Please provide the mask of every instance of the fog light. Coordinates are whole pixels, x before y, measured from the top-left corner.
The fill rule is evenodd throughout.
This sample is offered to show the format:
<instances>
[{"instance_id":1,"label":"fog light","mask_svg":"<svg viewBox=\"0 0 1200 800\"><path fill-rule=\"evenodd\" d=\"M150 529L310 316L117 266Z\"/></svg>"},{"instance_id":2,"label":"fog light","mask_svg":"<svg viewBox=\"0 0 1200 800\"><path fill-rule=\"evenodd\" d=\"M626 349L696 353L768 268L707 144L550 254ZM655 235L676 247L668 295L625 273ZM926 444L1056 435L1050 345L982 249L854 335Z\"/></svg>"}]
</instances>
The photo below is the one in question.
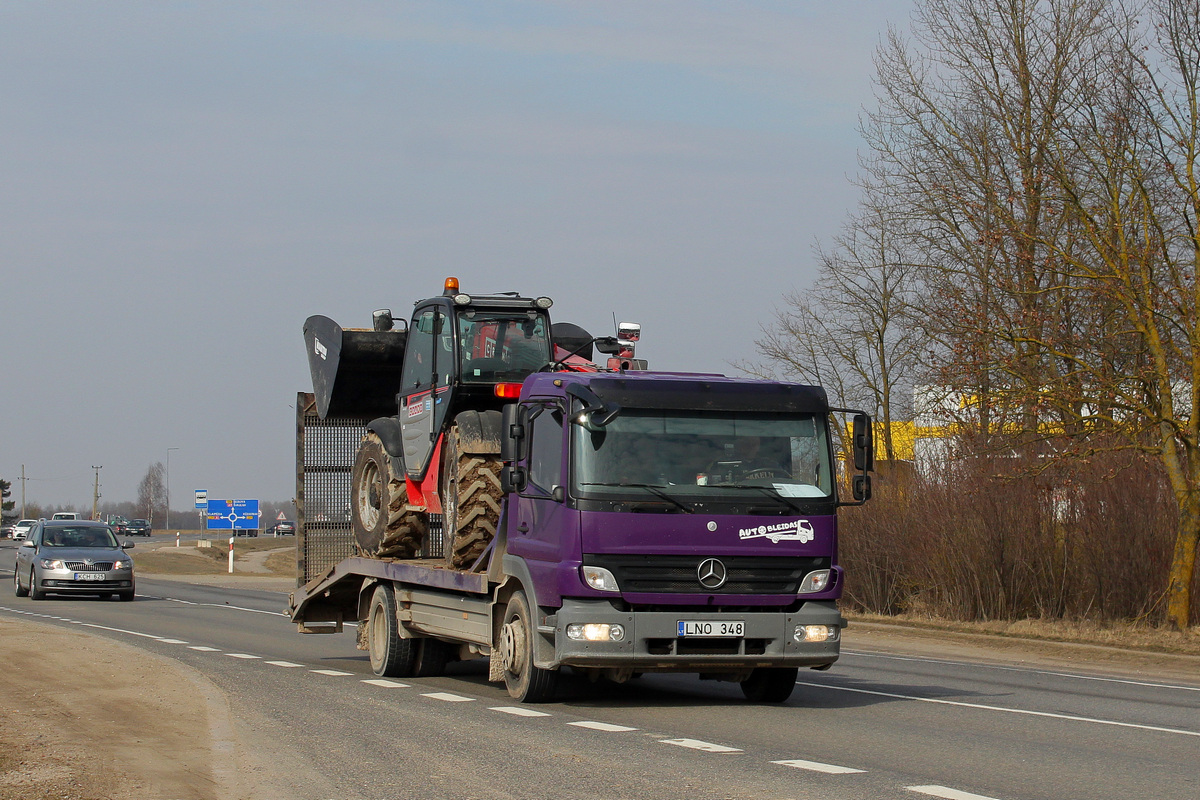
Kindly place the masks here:
<instances>
[{"instance_id":1,"label":"fog light","mask_svg":"<svg viewBox=\"0 0 1200 800\"><path fill-rule=\"evenodd\" d=\"M579 641L623 641L625 634L623 626L619 624L597 623L575 623L567 626L566 631L568 639Z\"/></svg>"},{"instance_id":2,"label":"fog light","mask_svg":"<svg viewBox=\"0 0 1200 800\"><path fill-rule=\"evenodd\" d=\"M801 594L821 592L828 586L831 574L831 570L825 569L808 573L800 583L799 593Z\"/></svg>"},{"instance_id":3,"label":"fog light","mask_svg":"<svg viewBox=\"0 0 1200 800\"><path fill-rule=\"evenodd\" d=\"M589 566L582 566L582 574L584 579L588 586L599 591L618 592L619 588L614 575L607 569L601 567Z\"/></svg>"},{"instance_id":4,"label":"fog light","mask_svg":"<svg viewBox=\"0 0 1200 800\"><path fill-rule=\"evenodd\" d=\"M819 642L836 641L839 636L839 629L837 626L815 625L805 625L795 627L794 638L797 642Z\"/></svg>"}]
</instances>

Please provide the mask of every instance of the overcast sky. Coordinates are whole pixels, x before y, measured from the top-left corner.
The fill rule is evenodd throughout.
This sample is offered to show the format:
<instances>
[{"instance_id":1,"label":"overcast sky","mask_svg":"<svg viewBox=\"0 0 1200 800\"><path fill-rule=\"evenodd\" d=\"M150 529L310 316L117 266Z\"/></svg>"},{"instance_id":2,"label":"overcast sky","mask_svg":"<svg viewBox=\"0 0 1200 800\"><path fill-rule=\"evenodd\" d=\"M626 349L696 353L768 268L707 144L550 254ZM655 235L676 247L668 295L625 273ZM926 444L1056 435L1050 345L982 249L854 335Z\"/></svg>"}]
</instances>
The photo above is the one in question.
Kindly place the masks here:
<instances>
[{"instance_id":1,"label":"overcast sky","mask_svg":"<svg viewBox=\"0 0 1200 800\"><path fill-rule=\"evenodd\" d=\"M22 464L28 501L90 508L94 466L101 465L102 502L130 500L151 463L169 459L172 508L187 510L201 487L213 498L290 499L294 493L294 397L311 388L300 328L307 315L322 313L349 327L369 326L372 309L389 306L401 317L455 274L467 292L513 291L554 297L553 317L607 335L615 317L644 326L638 354L664 370L733 372L788 291L805 287L814 275L813 243L833 235L855 205L859 115L872 104L872 54L889 22L906 28L909 0L482 2L51 2L0 3L0 328L3 345L0 469L20 503Z\"/></svg>"}]
</instances>

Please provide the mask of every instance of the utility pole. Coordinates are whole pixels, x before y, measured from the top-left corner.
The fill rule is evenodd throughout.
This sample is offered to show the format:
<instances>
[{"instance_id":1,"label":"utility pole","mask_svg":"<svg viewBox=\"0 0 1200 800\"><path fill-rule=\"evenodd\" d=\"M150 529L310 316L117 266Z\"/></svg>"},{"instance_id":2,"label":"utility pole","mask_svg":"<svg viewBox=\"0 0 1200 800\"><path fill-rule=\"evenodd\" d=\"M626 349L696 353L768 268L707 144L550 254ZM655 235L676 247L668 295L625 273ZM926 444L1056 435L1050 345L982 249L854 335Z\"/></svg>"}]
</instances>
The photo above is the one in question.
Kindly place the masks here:
<instances>
[{"instance_id":1,"label":"utility pole","mask_svg":"<svg viewBox=\"0 0 1200 800\"><path fill-rule=\"evenodd\" d=\"M91 518L93 520L97 519L98 501L100 495L99 486L99 470L104 467L93 465L92 467L95 472L93 499L93 504Z\"/></svg>"},{"instance_id":2,"label":"utility pole","mask_svg":"<svg viewBox=\"0 0 1200 800\"><path fill-rule=\"evenodd\" d=\"M166 509L165 523L164 528L170 528L170 479L169 475L170 455L170 451L181 449L178 447L168 447L166 451L165 481Z\"/></svg>"},{"instance_id":3,"label":"utility pole","mask_svg":"<svg viewBox=\"0 0 1200 800\"><path fill-rule=\"evenodd\" d=\"M21 472L21 482L22 486L21 499L21 518L26 520L26 511L25 488L27 479L25 475L25 465L22 463Z\"/></svg>"}]
</instances>

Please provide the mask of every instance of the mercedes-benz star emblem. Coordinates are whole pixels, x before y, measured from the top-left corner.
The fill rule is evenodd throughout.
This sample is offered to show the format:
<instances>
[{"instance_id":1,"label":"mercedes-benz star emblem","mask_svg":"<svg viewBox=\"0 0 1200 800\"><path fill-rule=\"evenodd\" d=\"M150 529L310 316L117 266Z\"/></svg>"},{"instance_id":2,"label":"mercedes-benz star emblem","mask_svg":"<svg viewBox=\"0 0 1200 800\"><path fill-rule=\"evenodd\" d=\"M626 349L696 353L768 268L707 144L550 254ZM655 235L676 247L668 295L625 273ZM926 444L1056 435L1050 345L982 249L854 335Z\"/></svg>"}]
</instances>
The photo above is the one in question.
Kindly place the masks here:
<instances>
[{"instance_id":1,"label":"mercedes-benz star emblem","mask_svg":"<svg viewBox=\"0 0 1200 800\"><path fill-rule=\"evenodd\" d=\"M697 570L698 581L704 587L711 590L721 587L727 581L727 570L723 562L715 558L710 558L701 562Z\"/></svg>"}]
</instances>

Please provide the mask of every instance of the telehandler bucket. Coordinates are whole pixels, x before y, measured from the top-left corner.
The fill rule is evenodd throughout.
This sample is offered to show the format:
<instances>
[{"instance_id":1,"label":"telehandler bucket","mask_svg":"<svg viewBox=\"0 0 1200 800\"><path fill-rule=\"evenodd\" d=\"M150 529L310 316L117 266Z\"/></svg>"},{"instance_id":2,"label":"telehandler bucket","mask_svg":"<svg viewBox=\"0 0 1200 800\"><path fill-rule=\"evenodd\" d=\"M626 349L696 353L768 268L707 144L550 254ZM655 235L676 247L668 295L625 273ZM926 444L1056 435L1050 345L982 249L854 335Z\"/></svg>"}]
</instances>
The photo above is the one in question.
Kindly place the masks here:
<instances>
[{"instance_id":1,"label":"telehandler bucket","mask_svg":"<svg viewBox=\"0 0 1200 800\"><path fill-rule=\"evenodd\" d=\"M399 388L407 331L378 331L370 329L344 329L331 319L321 315L313 315L304 322L304 335L318 416L370 418L397 414L397 393Z\"/></svg>"}]
</instances>

